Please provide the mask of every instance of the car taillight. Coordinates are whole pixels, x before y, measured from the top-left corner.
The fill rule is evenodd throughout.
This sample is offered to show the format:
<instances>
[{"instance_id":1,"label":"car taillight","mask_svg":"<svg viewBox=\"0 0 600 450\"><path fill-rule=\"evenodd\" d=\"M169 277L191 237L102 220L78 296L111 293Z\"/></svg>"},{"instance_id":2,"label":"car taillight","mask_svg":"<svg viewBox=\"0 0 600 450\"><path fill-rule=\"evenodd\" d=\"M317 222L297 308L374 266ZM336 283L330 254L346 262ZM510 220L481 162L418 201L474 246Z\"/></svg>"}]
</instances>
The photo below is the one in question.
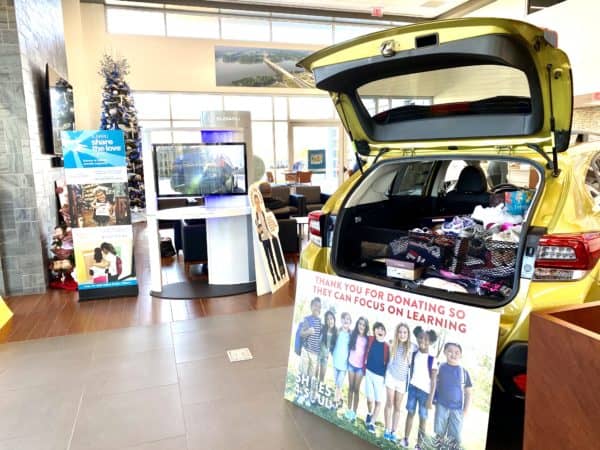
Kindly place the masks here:
<instances>
[{"instance_id":1,"label":"car taillight","mask_svg":"<svg viewBox=\"0 0 600 450\"><path fill-rule=\"evenodd\" d=\"M527 376L528 375L524 373L522 374L518 374L513 377L513 381L517 388L524 394L526 393Z\"/></svg>"},{"instance_id":2,"label":"car taillight","mask_svg":"<svg viewBox=\"0 0 600 450\"><path fill-rule=\"evenodd\" d=\"M308 225L309 235L310 239L315 245L322 246L321 223L321 217L323 216L323 212L319 210L308 213Z\"/></svg>"},{"instance_id":3,"label":"car taillight","mask_svg":"<svg viewBox=\"0 0 600 450\"><path fill-rule=\"evenodd\" d=\"M600 257L600 233L593 232L591 233L551 235L544 236L540 239L537 251L534 276L534 280L571 281L582 279L589 271L594 268Z\"/></svg>"}]
</instances>

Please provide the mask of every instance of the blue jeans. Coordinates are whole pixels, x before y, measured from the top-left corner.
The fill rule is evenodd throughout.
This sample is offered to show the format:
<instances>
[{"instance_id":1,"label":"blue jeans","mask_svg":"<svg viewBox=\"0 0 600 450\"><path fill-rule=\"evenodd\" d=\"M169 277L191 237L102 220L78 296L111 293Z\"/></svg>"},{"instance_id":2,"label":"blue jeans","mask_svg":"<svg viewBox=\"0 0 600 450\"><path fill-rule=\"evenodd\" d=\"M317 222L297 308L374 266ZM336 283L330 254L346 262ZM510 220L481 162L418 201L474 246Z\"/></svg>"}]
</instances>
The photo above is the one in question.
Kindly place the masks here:
<instances>
[{"instance_id":1,"label":"blue jeans","mask_svg":"<svg viewBox=\"0 0 600 450\"><path fill-rule=\"evenodd\" d=\"M416 408L418 403L419 411L419 417L422 419L426 419L428 415L427 402L429 394L416 387L411 384L408 389L408 397L407 399L406 408L409 414L415 414Z\"/></svg>"},{"instance_id":2,"label":"blue jeans","mask_svg":"<svg viewBox=\"0 0 600 450\"><path fill-rule=\"evenodd\" d=\"M444 437L452 439L458 448L460 441L463 422L463 413L462 409L450 409L438 403L435 408L434 431L437 436Z\"/></svg>"}]
</instances>

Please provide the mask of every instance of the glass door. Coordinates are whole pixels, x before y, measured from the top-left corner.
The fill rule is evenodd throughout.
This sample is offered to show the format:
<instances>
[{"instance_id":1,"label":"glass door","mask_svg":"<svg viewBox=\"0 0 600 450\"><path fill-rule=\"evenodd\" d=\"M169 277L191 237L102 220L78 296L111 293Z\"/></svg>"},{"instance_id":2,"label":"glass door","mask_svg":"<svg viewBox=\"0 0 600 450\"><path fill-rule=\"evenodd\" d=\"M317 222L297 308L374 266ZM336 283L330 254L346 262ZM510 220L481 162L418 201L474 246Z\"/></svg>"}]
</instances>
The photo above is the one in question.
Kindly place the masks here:
<instances>
[{"instance_id":1,"label":"glass door","mask_svg":"<svg viewBox=\"0 0 600 450\"><path fill-rule=\"evenodd\" d=\"M312 171L311 185L320 185L322 192L333 193L341 183L343 174L344 150L343 129L339 123L303 123L291 122L289 128L290 156L289 154L290 165L287 170L289 180L293 179L293 174L299 171Z\"/></svg>"}]
</instances>

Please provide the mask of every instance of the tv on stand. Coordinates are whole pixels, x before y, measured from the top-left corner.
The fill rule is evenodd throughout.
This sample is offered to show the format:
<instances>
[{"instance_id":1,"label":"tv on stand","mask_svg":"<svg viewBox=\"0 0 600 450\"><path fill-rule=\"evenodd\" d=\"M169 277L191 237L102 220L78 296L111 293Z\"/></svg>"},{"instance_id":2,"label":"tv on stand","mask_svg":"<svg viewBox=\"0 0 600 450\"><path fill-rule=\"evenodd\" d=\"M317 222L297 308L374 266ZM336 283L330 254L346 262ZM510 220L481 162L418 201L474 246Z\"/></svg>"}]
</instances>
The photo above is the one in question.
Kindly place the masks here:
<instances>
[{"instance_id":1,"label":"tv on stand","mask_svg":"<svg viewBox=\"0 0 600 450\"><path fill-rule=\"evenodd\" d=\"M226 196L247 195L248 185L246 147L244 143L191 143L187 144L153 144L153 150L155 173L155 183L158 197L189 197Z\"/></svg>"}]
</instances>

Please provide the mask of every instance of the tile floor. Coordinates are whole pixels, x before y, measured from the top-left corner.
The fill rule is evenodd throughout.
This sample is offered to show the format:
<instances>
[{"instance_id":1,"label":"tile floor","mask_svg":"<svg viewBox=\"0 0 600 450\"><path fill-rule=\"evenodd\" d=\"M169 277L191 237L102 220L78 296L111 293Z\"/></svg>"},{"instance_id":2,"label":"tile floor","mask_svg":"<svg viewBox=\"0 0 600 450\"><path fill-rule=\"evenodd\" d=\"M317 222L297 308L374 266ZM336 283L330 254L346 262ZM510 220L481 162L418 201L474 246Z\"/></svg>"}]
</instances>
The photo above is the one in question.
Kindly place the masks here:
<instances>
[{"instance_id":1,"label":"tile floor","mask_svg":"<svg viewBox=\"0 0 600 450\"><path fill-rule=\"evenodd\" d=\"M282 399L289 347L292 307L281 307L160 324L2 344L0 348L0 450L218 450L223 449L300 450L375 449L371 445L293 405ZM514 405L494 407L487 449L517 449L521 448L522 414ZM231 363L226 358L226 349L249 347L255 358L250 361Z\"/></svg>"},{"instance_id":2,"label":"tile floor","mask_svg":"<svg viewBox=\"0 0 600 450\"><path fill-rule=\"evenodd\" d=\"M58 337L0 345L0 450L80 450L103 449L135 450L302 449L351 449L374 448L359 439L328 424L283 400L283 382L286 370L292 307L284 307L163 324ZM229 364L225 350L245 346L252 349L254 360Z\"/></svg>"}]
</instances>

